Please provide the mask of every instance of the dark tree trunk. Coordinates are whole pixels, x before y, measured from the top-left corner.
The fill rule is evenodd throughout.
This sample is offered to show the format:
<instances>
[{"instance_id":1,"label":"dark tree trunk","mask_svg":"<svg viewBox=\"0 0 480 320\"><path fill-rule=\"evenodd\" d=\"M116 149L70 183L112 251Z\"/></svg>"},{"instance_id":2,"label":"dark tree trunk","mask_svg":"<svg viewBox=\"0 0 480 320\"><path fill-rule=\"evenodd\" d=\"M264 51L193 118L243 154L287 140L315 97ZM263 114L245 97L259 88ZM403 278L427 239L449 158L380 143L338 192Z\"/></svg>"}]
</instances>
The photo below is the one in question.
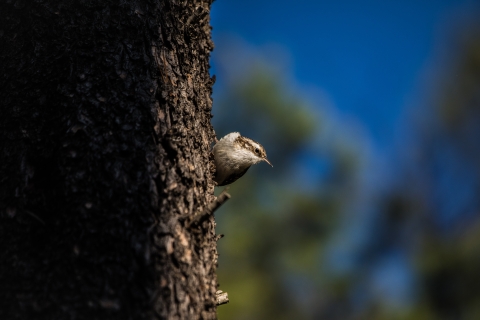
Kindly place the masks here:
<instances>
[{"instance_id":1,"label":"dark tree trunk","mask_svg":"<svg viewBox=\"0 0 480 320\"><path fill-rule=\"evenodd\" d=\"M185 217L202 211L213 200L212 163L209 158L214 132L211 126L211 80L209 74L209 54L213 47L210 36L209 15L211 0L54 1L42 0L2 0L0 4L0 221L0 319L216 319L215 295L216 287L216 248L213 217L194 224L185 223Z\"/></svg>"}]
</instances>

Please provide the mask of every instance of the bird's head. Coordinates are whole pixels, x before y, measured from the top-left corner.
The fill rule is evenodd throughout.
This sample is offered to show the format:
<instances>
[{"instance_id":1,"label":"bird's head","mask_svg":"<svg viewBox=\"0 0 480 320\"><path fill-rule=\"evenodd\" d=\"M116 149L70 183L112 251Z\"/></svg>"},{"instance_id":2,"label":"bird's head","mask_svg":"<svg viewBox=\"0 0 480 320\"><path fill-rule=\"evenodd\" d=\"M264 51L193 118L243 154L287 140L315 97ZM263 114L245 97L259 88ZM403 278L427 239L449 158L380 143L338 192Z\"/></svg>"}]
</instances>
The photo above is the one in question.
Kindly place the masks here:
<instances>
[{"instance_id":1,"label":"bird's head","mask_svg":"<svg viewBox=\"0 0 480 320\"><path fill-rule=\"evenodd\" d=\"M250 164L255 164L259 162L264 161L273 167L267 158L266 152L262 145L257 142L253 140L239 135L235 140L235 145L243 152L241 152L246 161L250 162Z\"/></svg>"}]
</instances>

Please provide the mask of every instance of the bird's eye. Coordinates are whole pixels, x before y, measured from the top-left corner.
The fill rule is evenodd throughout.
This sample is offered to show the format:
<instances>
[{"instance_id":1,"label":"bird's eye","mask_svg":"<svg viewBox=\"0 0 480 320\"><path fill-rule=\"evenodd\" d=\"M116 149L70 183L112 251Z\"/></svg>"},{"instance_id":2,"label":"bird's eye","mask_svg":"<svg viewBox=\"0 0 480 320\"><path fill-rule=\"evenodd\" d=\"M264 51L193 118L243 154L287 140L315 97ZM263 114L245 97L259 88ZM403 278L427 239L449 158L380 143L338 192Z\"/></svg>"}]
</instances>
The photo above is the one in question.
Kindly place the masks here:
<instances>
[{"instance_id":1,"label":"bird's eye","mask_svg":"<svg viewBox=\"0 0 480 320\"><path fill-rule=\"evenodd\" d=\"M255 148L255 153L258 154L259 153L259 149L257 148Z\"/></svg>"}]
</instances>

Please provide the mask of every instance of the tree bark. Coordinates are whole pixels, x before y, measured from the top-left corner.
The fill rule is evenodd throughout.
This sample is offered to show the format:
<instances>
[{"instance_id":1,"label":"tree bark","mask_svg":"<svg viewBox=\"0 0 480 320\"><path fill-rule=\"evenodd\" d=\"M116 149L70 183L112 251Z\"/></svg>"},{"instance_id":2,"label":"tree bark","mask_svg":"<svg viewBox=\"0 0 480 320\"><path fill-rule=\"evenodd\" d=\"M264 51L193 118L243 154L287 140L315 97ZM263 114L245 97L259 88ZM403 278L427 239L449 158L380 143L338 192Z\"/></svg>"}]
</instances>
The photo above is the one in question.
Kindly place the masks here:
<instances>
[{"instance_id":1,"label":"tree bark","mask_svg":"<svg viewBox=\"0 0 480 320\"><path fill-rule=\"evenodd\" d=\"M188 226L180 217L202 213L214 199L210 145L215 137L210 121L212 80L209 75L209 54L212 49L209 20L210 0L55 1L41 0L4 0L0 5L0 153L0 319L216 319L215 295L216 287L216 248L213 216Z\"/></svg>"}]
</instances>

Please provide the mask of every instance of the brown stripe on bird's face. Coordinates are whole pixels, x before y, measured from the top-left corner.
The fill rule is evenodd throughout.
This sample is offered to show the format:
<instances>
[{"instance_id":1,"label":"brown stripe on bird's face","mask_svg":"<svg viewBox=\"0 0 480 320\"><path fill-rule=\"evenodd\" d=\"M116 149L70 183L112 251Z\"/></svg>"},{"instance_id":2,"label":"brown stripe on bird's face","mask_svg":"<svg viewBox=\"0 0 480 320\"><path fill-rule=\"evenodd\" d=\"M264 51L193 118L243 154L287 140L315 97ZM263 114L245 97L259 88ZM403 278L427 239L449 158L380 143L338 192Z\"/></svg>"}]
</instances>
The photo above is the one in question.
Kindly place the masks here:
<instances>
[{"instance_id":1,"label":"brown stripe on bird's face","mask_svg":"<svg viewBox=\"0 0 480 320\"><path fill-rule=\"evenodd\" d=\"M266 153L263 147L257 142L251 139L243 137L244 136L239 136L235 139L235 143L237 143L242 147L249 150L257 156L262 158L266 158Z\"/></svg>"}]
</instances>

